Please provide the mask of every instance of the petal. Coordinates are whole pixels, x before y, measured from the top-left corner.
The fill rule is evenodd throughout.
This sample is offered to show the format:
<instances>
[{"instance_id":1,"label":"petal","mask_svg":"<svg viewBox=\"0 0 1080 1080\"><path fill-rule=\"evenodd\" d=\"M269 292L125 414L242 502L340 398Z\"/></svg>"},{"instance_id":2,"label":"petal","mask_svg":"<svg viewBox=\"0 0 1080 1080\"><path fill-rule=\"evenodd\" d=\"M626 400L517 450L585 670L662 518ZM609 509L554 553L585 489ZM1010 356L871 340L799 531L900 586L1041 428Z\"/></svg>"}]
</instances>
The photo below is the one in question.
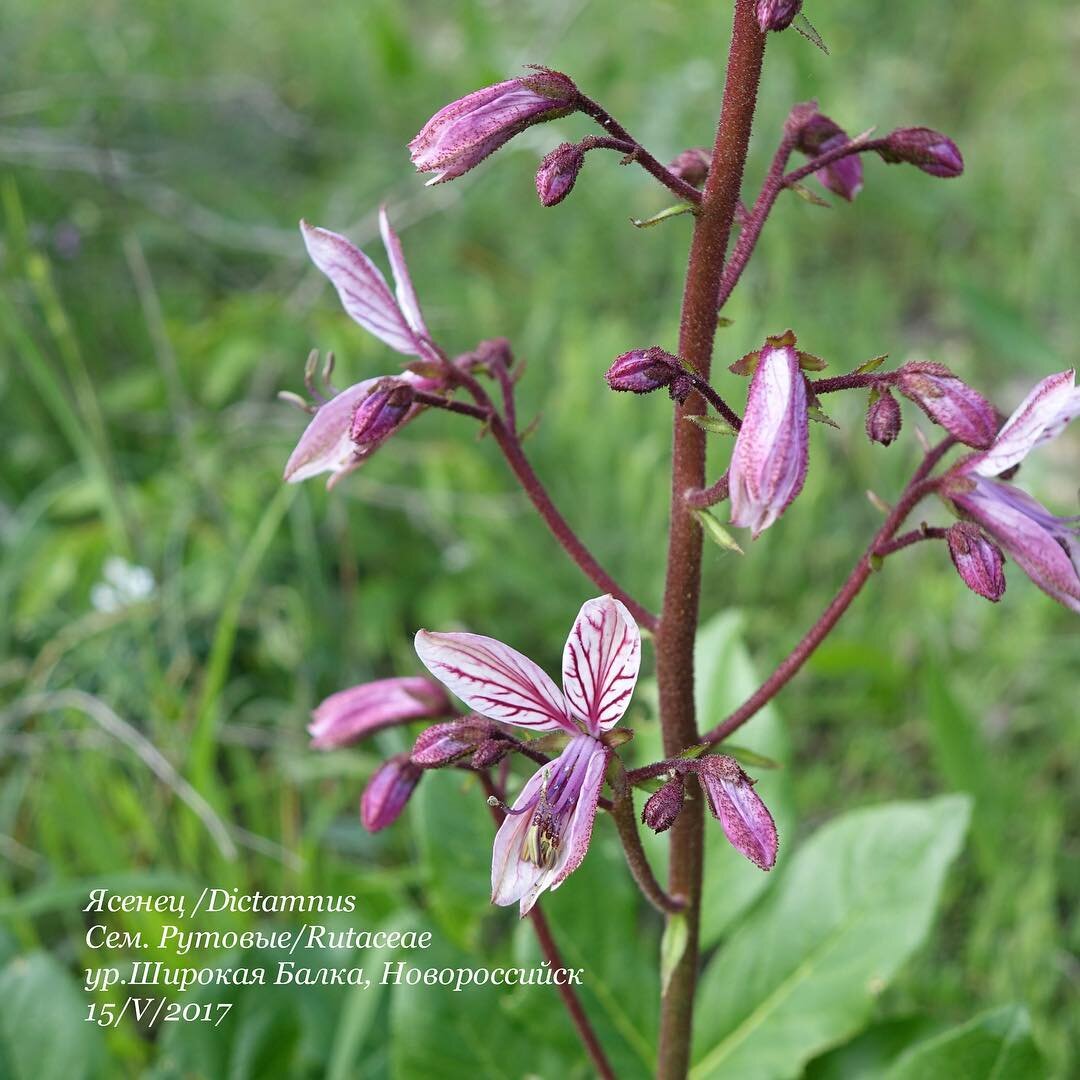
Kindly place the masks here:
<instances>
[{"instance_id":1,"label":"petal","mask_svg":"<svg viewBox=\"0 0 1080 1080\"><path fill-rule=\"evenodd\" d=\"M476 711L487 717L524 728L547 730L561 728L581 734L568 716L565 699L549 676L532 661L507 645L489 637L466 633L434 633L422 630L416 634L415 648L424 665L455 694Z\"/></svg>"},{"instance_id":2,"label":"petal","mask_svg":"<svg viewBox=\"0 0 1080 1080\"><path fill-rule=\"evenodd\" d=\"M390 224L386 208L382 206L379 213L380 234L390 262L394 279L397 304L412 330L426 338L430 337L424 321L417 297L407 268L400 241Z\"/></svg>"},{"instance_id":3,"label":"petal","mask_svg":"<svg viewBox=\"0 0 1080 1080\"><path fill-rule=\"evenodd\" d=\"M363 380L336 395L318 409L289 458L284 471L284 479L292 484L325 472L337 473L351 470L357 462L356 448L350 437L352 417L360 401L364 399L380 379Z\"/></svg>"},{"instance_id":4,"label":"petal","mask_svg":"<svg viewBox=\"0 0 1080 1080\"><path fill-rule=\"evenodd\" d=\"M1080 546L1069 528L1032 498L1007 484L983 479L974 491L953 498L957 507L983 527L1014 560L1031 580L1050 596L1072 610L1080 612Z\"/></svg>"},{"instance_id":5,"label":"petal","mask_svg":"<svg viewBox=\"0 0 1080 1080\"><path fill-rule=\"evenodd\" d=\"M754 790L752 782L733 759L722 755L703 760L699 777L705 789L711 812L720 822L727 838L734 848L763 870L770 870L775 863L778 845L778 838L774 820L763 802Z\"/></svg>"},{"instance_id":6,"label":"petal","mask_svg":"<svg viewBox=\"0 0 1080 1080\"><path fill-rule=\"evenodd\" d=\"M314 263L330 280L335 287L346 311L356 322L393 349L407 355L421 355L421 348L417 338L390 291L384 277L372 261L345 237L325 229L314 227L302 220L301 229L308 252Z\"/></svg>"},{"instance_id":7,"label":"petal","mask_svg":"<svg viewBox=\"0 0 1080 1080\"><path fill-rule=\"evenodd\" d=\"M606 747L594 740L590 740L594 745L582 751L582 758L585 764L584 772L572 817L561 839L561 850L560 857L554 868L555 878L550 888L555 889L583 862L589 844L600 793L604 780L609 752Z\"/></svg>"},{"instance_id":8,"label":"petal","mask_svg":"<svg viewBox=\"0 0 1080 1080\"><path fill-rule=\"evenodd\" d=\"M312 714L312 723L308 726L313 748L326 749L347 745L383 728L416 720L447 715L453 711L450 700L442 686L424 677L415 676L383 679L358 685L338 692L323 700Z\"/></svg>"},{"instance_id":9,"label":"petal","mask_svg":"<svg viewBox=\"0 0 1080 1080\"><path fill-rule=\"evenodd\" d=\"M1057 436L1071 420L1080 415L1080 388L1074 387L1074 371L1070 369L1042 380L1028 395L1001 428L993 445L974 465L972 471L982 476L991 477L1001 474L1020 462L1037 445Z\"/></svg>"},{"instance_id":10,"label":"petal","mask_svg":"<svg viewBox=\"0 0 1080 1080\"><path fill-rule=\"evenodd\" d=\"M566 643L563 658L563 691L571 707L594 735L611 728L625 713L636 684L640 663L640 634L636 623L623 604L609 595L587 601L581 608Z\"/></svg>"},{"instance_id":11,"label":"petal","mask_svg":"<svg viewBox=\"0 0 1080 1080\"><path fill-rule=\"evenodd\" d=\"M554 768L552 763L540 768L529 780L513 805L513 810L522 812L506 814L494 840L492 870L492 903L505 907L516 902L549 871L523 858L521 854L527 832L532 822L532 806L538 798L546 776Z\"/></svg>"}]
</instances>

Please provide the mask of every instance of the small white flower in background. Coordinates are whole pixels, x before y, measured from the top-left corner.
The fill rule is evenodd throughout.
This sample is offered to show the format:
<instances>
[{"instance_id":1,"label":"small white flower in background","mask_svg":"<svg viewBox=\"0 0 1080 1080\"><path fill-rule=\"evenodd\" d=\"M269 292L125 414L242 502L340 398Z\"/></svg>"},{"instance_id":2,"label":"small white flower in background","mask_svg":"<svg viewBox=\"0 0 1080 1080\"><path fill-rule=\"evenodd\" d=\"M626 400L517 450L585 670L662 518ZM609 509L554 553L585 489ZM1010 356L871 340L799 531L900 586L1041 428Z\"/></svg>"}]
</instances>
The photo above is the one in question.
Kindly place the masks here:
<instances>
[{"instance_id":1,"label":"small white flower in background","mask_svg":"<svg viewBox=\"0 0 1080 1080\"><path fill-rule=\"evenodd\" d=\"M112 613L145 599L153 594L156 584L152 573L148 568L130 563L120 557L112 556L106 560L103 569L103 580L92 587L90 597L91 605L97 612Z\"/></svg>"}]
</instances>

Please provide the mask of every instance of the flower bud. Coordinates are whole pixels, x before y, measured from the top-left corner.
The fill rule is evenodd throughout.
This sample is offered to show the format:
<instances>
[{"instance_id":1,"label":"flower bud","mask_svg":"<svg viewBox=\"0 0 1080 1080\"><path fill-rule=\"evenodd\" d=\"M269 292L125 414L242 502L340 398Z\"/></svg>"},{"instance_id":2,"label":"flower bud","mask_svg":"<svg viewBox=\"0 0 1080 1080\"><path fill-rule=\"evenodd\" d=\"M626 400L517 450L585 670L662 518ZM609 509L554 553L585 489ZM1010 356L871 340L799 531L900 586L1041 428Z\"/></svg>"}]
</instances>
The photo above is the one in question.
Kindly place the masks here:
<instances>
[{"instance_id":1,"label":"flower bud","mask_svg":"<svg viewBox=\"0 0 1080 1080\"><path fill-rule=\"evenodd\" d=\"M669 387L673 397L680 393L679 401L689 393L690 386L682 386L686 381L685 372L678 358L658 347L631 351L617 357L604 376L612 390L644 394L649 393L664 387Z\"/></svg>"},{"instance_id":2,"label":"flower bud","mask_svg":"<svg viewBox=\"0 0 1080 1080\"><path fill-rule=\"evenodd\" d=\"M866 431L870 440L888 446L896 439L901 429L902 418L899 404L888 388L877 390L877 396L873 398L867 412L866 421Z\"/></svg>"},{"instance_id":3,"label":"flower bud","mask_svg":"<svg viewBox=\"0 0 1080 1080\"><path fill-rule=\"evenodd\" d=\"M844 145L849 139L847 133L829 118L819 113L814 113L799 130L796 148L809 157L813 158ZM851 154L817 170L815 176L824 187L851 202L863 187L862 164L858 154Z\"/></svg>"},{"instance_id":4,"label":"flower bud","mask_svg":"<svg viewBox=\"0 0 1080 1080\"><path fill-rule=\"evenodd\" d=\"M434 725L419 734L410 755L412 763L423 768L438 768L452 763L475 751L483 744L491 739L495 729L493 725L479 717L472 716L467 718Z\"/></svg>"},{"instance_id":5,"label":"flower bud","mask_svg":"<svg viewBox=\"0 0 1080 1080\"><path fill-rule=\"evenodd\" d=\"M711 164L711 153L703 148L691 148L683 151L666 166L670 172L697 188L704 186Z\"/></svg>"},{"instance_id":6,"label":"flower bud","mask_svg":"<svg viewBox=\"0 0 1080 1080\"><path fill-rule=\"evenodd\" d=\"M957 145L945 135L925 127L914 127L895 130L887 136L878 152L887 163L907 163L915 165L930 175L942 178L953 178L962 174L964 166L963 158Z\"/></svg>"},{"instance_id":7,"label":"flower bud","mask_svg":"<svg viewBox=\"0 0 1080 1080\"><path fill-rule=\"evenodd\" d=\"M672 826L682 809L684 800L684 781L682 775L675 775L650 796L643 807L642 822L656 833L664 832Z\"/></svg>"},{"instance_id":8,"label":"flower bud","mask_svg":"<svg viewBox=\"0 0 1080 1080\"><path fill-rule=\"evenodd\" d=\"M471 767L478 770L488 768L501 761L509 751L511 745L507 740L499 738L490 738L479 744L470 762Z\"/></svg>"},{"instance_id":9,"label":"flower bud","mask_svg":"<svg viewBox=\"0 0 1080 1080\"><path fill-rule=\"evenodd\" d=\"M510 139L535 123L546 121L573 111L578 92L571 79L559 72L538 68L528 75L480 89L446 106L433 116L409 144L411 160L418 171L437 173L428 184L441 183L462 175L498 149Z\"/></svg>"},{"instance_id":10,"label":"flower bud","mask_svg":"<svg viewBox=\"0 0 1080 1080\"><path fill-rule=\"evenodd\" d=\"M757 0L756 7L756 14L759 26L762 32L773 31L781 31L788 28L801 9L803 0Z\"/></svg>"},{"instance_id":11,"label":"flower bud","mask_svg":"<svg viewBox=\"0 0 1080 1080\"><path fill-rule=\"evenodd\" d=\"M697 772L706 794L710 810L720 822L729 841L734 848L765 871L771 869L775 862L778 845L778 836L773 818L753 788L754 783L733 758L723 755L711 755L700 759Z\"/></svg>"},{"instance_id":12,"label":"flower bud","mask_svg":"<svg viewBox=\"0 0 1080 1080\"><path fill-rule=\"evenodd\" d=\"M411 384L400 379L388 378L374 388L372 392L359 403L353 415L350 431L350 439L358 447L364 449L373 448L388 438L405 419L413 403L415 392Z\"/></svg>"},{"instance_id":13,"label":"flower bud","mask_svg":"<svg viewBox=\"0 0 1080 1080\"><path fill-rule=\"evenodd\" d=\"M546 207L554 206L563 200L572 190L584 161L584 151L576 144L567 142L561 144L545 156L540 165L536 175L536 188L541 204Z\"/></svg>"},{"instance_id":14,"label":"flower bud","mask_svg":"<svg viewBox=\"0 0 1080 1080\"><path fill-rule=\"evenodd\" d=\"M754 539L782 514L803 488L808 464L808 407L806 386L793 336L789 334L782 339L769 339L761 351L752 377L744 419L736 439L729 470L732 525L751 528Z\"/></svg>"},{"instance_id":15,"label":"flower bud","mask_svg":"<svg viewBox=\"0 0 1080 1080\"><path fill-rule=\"evenodd\" d=\"M983 396L956 377L945 365L931 362L909 362L898 370L895 385L900 392L918 405L934 423L941 425L958 441L978 449L987 449L992 443L999 428L997 411Z\"/></svg>"},{"instance_id":16,"label":"flower bud","mask_svg":"<svg viewBox=\"0 0 1080 1080\"><path fill-rule=\"evenodd\" d=\"M950 527L946 534L950 555L958 573L968 587L977 594L993 602L999 601L1005 592L1006 584L1003 568L1004 556L999 547L983 534L977 526L969 522L959 522Z\"/></svg>"},{"instance_id":17,"label":"flower bud","mask_svg":"<svg viewBox=\"0 0 1080 1080\"><path fill-rule=\"evenodd\" d=\"M361 824L370 832L376 832L389 826L400 816L422 774L422 770L410 762L407 755L401 754L383 763L371 777L361 797L360 806Z\"/></svg>"},{"instance_id":18,"label":"flower bud","mask_svg":"<svg viewBox=\"0 0 1080 1080\"><path fill-rule=\"evenodd\" d=\"M410 721L444 716L452 712L452 705L446 692L440 684L426 677L415 676L379 680L363 684L335 693L323 701L312 713L312 722L308 728L314 748L327 749L346 746L378 730Z\"/></svg>"}]
</instances>

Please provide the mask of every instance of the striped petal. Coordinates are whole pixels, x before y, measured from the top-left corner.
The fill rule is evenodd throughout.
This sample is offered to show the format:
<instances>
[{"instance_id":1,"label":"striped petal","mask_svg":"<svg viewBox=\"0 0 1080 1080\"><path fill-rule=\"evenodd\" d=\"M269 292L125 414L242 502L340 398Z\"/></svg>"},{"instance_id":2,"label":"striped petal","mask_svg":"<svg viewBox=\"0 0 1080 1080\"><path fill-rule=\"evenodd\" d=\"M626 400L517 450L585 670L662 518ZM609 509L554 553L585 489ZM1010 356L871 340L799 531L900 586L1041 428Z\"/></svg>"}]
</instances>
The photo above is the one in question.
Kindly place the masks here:
<instances>
[{"instance_id":1,"label":"striped petal","mask_svg":"<svg viewBox=\"0 0 1080 1080\"><path fill-rule=\"evenodd\" d=\"M390 347L405 355L421 355L421 344L390 290L383 275L371 260L345 237L302 221L301 229L308 252L314 263L330 280L336 289L347 313L359 324Z\"/></svg>"},{"instance_id":2,"label":"striped petal","mask_svg":"<svg viewBox=\"0 0 1080 1080\"><path fill-rule=\"evenodd\" d=\"M418 655L429 671L475 711L492 719L528 729L543 730L565 729L576 734L580 733L569 717L563 695L547 674L528 658L503 643L488 637L466 633L435 633L422 630L415 637L415 647Z\"/></svg>"},{"instance_id":3,"label":"striped petal","mask_svg":"<svg viewBox=\"0 0 1080 1080\"><path fill-rule=\"evenodd\" d=\"M426 327L415 291L407 267L399 238L391 227L385 205L379 211L379 224L382 240L389 259L394 279L397 304L412 330L426 338L430 336Z\"/></svg>"},{"instance_id":4,"label":"striped petal","mask_svg":"<svg viewBox=\"0 0 1080 1080\"><path fill-rule=\"evenodd\" d=\"M581 608L566 643L563 656L563 690L573 712L582 720L593 735L609 729L624 715L636 684L640 663L640 635L637 625L623 604L609 595L587 601Z\"/></svg>"}]
</instances>

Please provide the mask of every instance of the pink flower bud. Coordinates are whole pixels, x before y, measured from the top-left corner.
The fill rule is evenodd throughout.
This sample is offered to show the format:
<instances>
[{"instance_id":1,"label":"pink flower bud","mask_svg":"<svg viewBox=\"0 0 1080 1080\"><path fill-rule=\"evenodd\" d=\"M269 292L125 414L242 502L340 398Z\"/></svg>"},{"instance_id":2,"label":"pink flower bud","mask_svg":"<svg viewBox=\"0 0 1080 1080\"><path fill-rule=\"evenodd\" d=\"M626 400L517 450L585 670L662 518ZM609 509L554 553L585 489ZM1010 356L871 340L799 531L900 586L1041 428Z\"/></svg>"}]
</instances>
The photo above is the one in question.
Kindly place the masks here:
<instances>
[{"instance_id":1,"label":"pink flower bud","mask_svg":"<svg viewBox=\"0 0 1080 1080\"><path fill-rule=\"evenodd\" d=\"M986 537L976 525L968 522L960 522L950 527L946 534L950 554L957 571L967 586L975 593L993 602L999 601L1005 592L1006 584L1003 568L1004 556L999 547Z\"/></svg>"},{"instance_id":2,"label":"pink flower bud","mask_svg":"<svg viewBox=\"0 0 1080 1080\"><path fill-rule=\"evenodd\" d=\"M866 418L866 430L870 440L887 446L896 439L901 429L902 418L899 404L888 389L880 389L876 397L869 406Z\"/></svg>"},{"instance_id":3,"label":"pink flower bud","mask_svg":"<svg viewBox=\"0 0 1080 1080\"><path fill-rule=\"evenodd\" d=\"M993 442L999 426L997 411L983 396L960 380L944 365L931 362L909 362L899 369L896 379L896 388L921 408L933 422L942 426L958 441L979 449L987 449Z\"/></svg>"},{"instance_id":4,"label":"pink flower bud","mask_svg":"<svg viewBox=\"0 0 1080 1080\"><path fill-rule=\"evenodd\" d=\"M700 188L706 181L711 164L711 153L703 148L692 148L683 151L666 166L670 172L694 186Z\"/></svg>"},{"instance_id":5,"label":"pink flower bud","mask_svg":"<svg viewBox=\"0 0 1080 1080\"><path fill-rule=\"evenodd\" d=\"M360 449L374 448L390 436L405 419L414 401L414 387L407 381L391 378L387 378L359 403L353 415L350 431L350 440Z\"/></svg>"},{"instance_id":6,"label":"pink flower bud","mask_svg":"<svg viewBox=\"0 0 1080 1080\"><path fill-rule=\"evenodd\" d=\"M778 845L778 836L773 818L753 788L754 783L733 758L723 755L711 755L701 758L697 772L705 791L711 812L720 822L729 841L735 849L764 870L770 870L775 863Z\"/></svg>"},{"instance_id":7,"label":"pink flower bud","mask_svg":"<svg viewBox=\"0 0 1080 1080\"><path fill-rule=\"evenodd\" d=\"M757 0L756 7L756 13L759 26L762 32L773 31L781 31L788 28L800 11L802 6L802 0Z\"/></svg>"},{"instance_id":8,"label":"pink flower bud","mask_svg":"<svg viewBox=\"0 0 1080 1080\"><path fill-rule=\"evenodd\" d=\"M885 138L883 147L879 148L879 154L887 163L911 163L930 175L942 178L953 178L962 174L964 166L963 158L959 149L953 141L940 133L925 127L896 129Z\"/></svg>"},{"instance_id":9,"label":"pink flower bud","mask_svg":"<svg viewBox=\"0 0 1080 1080\"><path fill-rule=\"evenodd\" d=\"M371 777L361 797L360 808L361 824L370 832L376 832L389 826L400 816L422 774L422 770L410 762L407 755L402 754L390 759L381 765Z\"/></svg>"},{"instance_id":10,"label":"pink flower bud","mask_svg":"<svg viewBox=\"0 0 1080 1080\"><path fill-rule=\"evenodd\" d=\"M424 730L417 738L410 755L410 761L423 768L438 768L452 763L472 753L492 738L497 729L490 723L480 718L474 716L464 719L438 724Z\"/></svg>"},{"instance_id":11,"label":"pink flower bud","mask_svg":"<svg viewBox=\"0 0 1080 1080\"><path fill-rule=\"evenodd\" d=\"M541 204L546 207L554 206L563 200L572 190L584 161L584 151L576 144L567 142L561 144L545 156L540 165L536 175L536 188Z\"/></svg>"},{"instance_id":12,"label":"pink flower bud","mask_svg":"<svg viewBox=\"0 0 1080 1080\"><path fill-rule=\"evenodd\" d=\"M324 700L312 713L312 722L308 728L313 748L326 749L346 746L380 729L416 720L429 719L450 714L453 710L449 697L441 685L425 677L416 676L385 679L362 684L336 693Z\"/></svg>"},{"instance_id":13,"label":"pink flower bud","mask_svg":"<svg viewBox=\"0 0 1080 1080\"><path fill-rule=\"evenodd\" d=\"M812 158L842 146L850 140L848 134L829 118L819 113L815 113L801 126L796 145L799 151ZM863 187L863 175L862 164L858 154L850 154L816 171L815 176L824 187L851 202Z\"/></svg>"},{"instance_id":14,"label":"pink flower bud","mask_svg":"<svg viewBox=\"0 0 1080 1080\"><path fill-rule=\"evenodd\" d=\"M672 826L682 809L684 800L684 781L682 776L678 775L669 780L650 796L643 807L642 822L656 833L664 832Z\"/></svg>"},{"instance_id":15,"label":"pink flower bud","mask_svg":"<svg viewBox=\"0 0 1080 1080\"><path fill-rule=\"evenodd\" d=\"M794 343L794 334L780 339L769 339L761 351L751 382L745 415L735 443L729 470L732 525L752 528L754 539L778 518L802 490L808 465L808 410L806 384Z\"/></svg>"},{"instance_id":16,"label":"pink flower bud","mask_svg":"<svg viewBox=\"0 0 1080 1080\"><path fill-rule=\"evenodd\" d=\"M652 347L647 349L635 350L623 354L616 358L604 376L612 390L646 394L664 387L670 387L673 398L677 389L684 398L689 391L689 385L682 394L681 380L685 380L685 372L678 358L658 347Z\"/></svg>"},{"instance_id":17,"label":"pink flower bud","mask_svg":"<svg viewBox=\"0 0 1080 1080\"><path fill-rule=\"evenodd\" d=\"M433 116L409 144L411 160L418 171L437 173L428 184L440 183L458 177L479 163L513 137L535 123L546 121L573 111L578 92L572 80L560 73L546 69L536 69L532 74L480 89L446 106Z\"/></svg>"}]
</instances>

